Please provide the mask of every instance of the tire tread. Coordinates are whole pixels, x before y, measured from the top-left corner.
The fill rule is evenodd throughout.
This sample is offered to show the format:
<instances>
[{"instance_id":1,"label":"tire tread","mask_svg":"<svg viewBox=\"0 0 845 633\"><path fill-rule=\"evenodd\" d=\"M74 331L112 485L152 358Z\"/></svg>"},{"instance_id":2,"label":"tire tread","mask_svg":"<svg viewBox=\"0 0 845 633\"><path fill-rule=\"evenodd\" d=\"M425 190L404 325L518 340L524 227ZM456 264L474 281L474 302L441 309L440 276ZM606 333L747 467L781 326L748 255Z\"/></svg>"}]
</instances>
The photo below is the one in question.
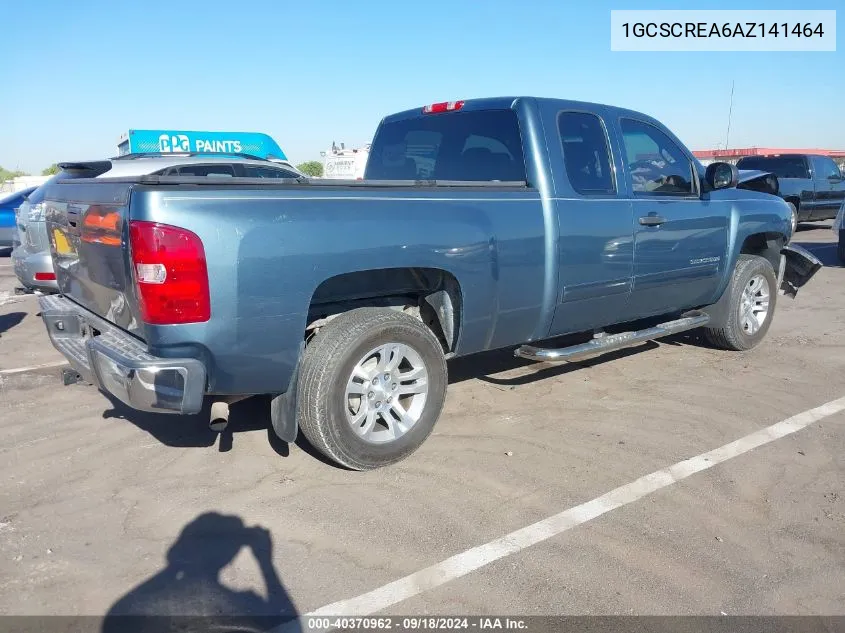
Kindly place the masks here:
<instances>
[{"instance_id":1,"label":"tire tread","mask_svg":"<svg viewBox=\"0 0 845 633\"><path fill-rule=\"evenodd\" d=\"M725 291L731 293L730 298L731 303L727 321L724 326L715 328L704 328L704 334L706 339L711 345L723 349L735 351L745 351L752 348L764 337L773 318L776 304L777 291L776 284L771 284L771 279L775 279L774 272L770 262L762 256L746 254L741 254L738 260L728 287ZM763 330L750 341L740 336L741 326L736 305L737 298L742 289L738 287L744 277L753 273L753 268L766 268L770 274L770 299L768 320L763 326Z\"/></svg>"},{"instance_id":2,"label":"tire tread","mask_svg":"<svg viewBox=\"0 0 845 633\"><path fill-rule=\"evenodd\" d=\"M394 310L379 308L359 308L342 314L325 325L304 350L301 364L297 398L299 427L312 446L329 458L346 467L355 470L367 470L399 461L415 450L418 445L396 455L393 459L375 464L366 463L356 459L328 432L329 418L327 393L339 358L343 358L346 351L353 347L360 338L375 329L396 328L413 330L416 334L425 337L442 352L438 355L442 366L429 368L429 371L442 371L446 377L447 367L440 342L426 326L412 316ZM420 442L424 441L432 429L428 430ZM445 398L445 380L442 398ZM435 397L439 394L430 394Z\"/></svg>"}]
</instances>

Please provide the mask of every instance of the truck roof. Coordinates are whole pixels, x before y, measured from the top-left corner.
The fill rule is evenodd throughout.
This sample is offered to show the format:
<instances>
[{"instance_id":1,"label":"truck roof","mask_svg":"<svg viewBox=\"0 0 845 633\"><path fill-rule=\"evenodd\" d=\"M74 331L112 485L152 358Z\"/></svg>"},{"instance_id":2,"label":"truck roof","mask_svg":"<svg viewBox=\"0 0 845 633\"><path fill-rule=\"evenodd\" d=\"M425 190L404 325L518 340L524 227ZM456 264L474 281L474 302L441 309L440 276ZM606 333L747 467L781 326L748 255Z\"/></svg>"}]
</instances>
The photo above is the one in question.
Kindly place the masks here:
<instances>
[{"instance_id":1,"label":"truck roof","mask_svg":"<svg viewBox=\"0 0 845 633\"><path fill-rule=\"evenodd\" d=\"M511 109L518 100L533 100L540 108L547 107L563 110L568 109L577 110L613 112L620 116L627 115L651 122L663 127L658 121L646 114L633 110L599 103L555 98L528 96L505 96L497 97L470 99L463 100L463 104L460 111L466 111L500 109ZM404 119L417 117L423 115L423 106L418 107L393 114L383 118L382 123L387 123Z\"/></svg>"},{"instance_id":2,"label":"truck roof","mask_svg":"<svg viewBox=\"0 0 845 633\"><path fill-rule=\"evenodd\" d=\"M779 153L761 154L750 156L744 156L739 159L740 161L748 159L759 159L782 158L794 158L817 157L829 157L822 154L814 153L787 152L785 153Z\"/></svg>"}]
</instances>

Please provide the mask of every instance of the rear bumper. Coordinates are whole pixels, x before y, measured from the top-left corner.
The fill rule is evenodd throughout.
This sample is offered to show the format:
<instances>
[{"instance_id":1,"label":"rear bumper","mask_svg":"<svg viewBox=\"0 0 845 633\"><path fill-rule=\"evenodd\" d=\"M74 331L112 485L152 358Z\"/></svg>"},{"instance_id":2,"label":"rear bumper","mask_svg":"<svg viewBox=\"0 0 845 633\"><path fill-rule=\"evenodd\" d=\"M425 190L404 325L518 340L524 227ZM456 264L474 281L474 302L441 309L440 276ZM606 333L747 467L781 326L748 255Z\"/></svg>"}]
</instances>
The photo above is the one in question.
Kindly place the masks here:
<instances>
[{"instance_id":1,"label":"rear bumper","mask_svg":"<svg viewBox=\"0 0 845 633\"><path fill-rule=\"evenodd\" d=\"M52 343L66 358L74 369L98 387L134 409L152 412L190 414L199 412L202 407L206 383L206 369L199 360L188 358L163 358L149 354L144 343L117 327L61 296L47 295L39 298L42 316Z\"/></svg>"},{"instance_id":2,"label":"rear bumper","mask_svg":"<svg viewBox=\"0 0 845 633\"><path fill-rule=\"evenodd\" d=\"M51 291L58 290L57 280L36 280L35 276L37 273L54 274L53 262L49 251L33 253L27 251L25 246L20 245L12 251L12 257L15 273L20 283L26 287Z\"/></svg>"}]
</instances>

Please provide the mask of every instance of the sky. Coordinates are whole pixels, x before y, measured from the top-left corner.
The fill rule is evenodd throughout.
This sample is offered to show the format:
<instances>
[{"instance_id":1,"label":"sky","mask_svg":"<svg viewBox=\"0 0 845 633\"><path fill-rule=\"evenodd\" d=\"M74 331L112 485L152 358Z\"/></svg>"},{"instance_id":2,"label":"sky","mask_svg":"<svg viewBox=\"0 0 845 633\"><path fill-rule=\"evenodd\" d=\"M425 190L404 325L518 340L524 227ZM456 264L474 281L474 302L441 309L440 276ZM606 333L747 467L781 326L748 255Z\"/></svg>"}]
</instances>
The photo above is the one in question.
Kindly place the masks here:
<instances>
[{"instance_id":1,"label":"sky","mask_svg":"<svg viewBox=\"0 0 845 633\"><path fill-rule=\"evenodd\" d=\"M677 9L678 1L488 0L484 2L436 0L342 0L157 1L42 0L6 4L0 24L0 166L35 173L57 161L93 159L115 155L119 135L129 129L174 129L265 132L273 136L294 163L314 159L334 141L355 147L370 141L382 116L432 102L502 95L530 95L600 102L639 110L658 118L693 150L725 144L732 80L735 84L729 143L733 147L758 146L845 149L845 50L842 0L757 0L684 3L683 8L801 9L838 9L837 52L650 53L610 51L610 9Z\"/></svg>"}]
</instances>

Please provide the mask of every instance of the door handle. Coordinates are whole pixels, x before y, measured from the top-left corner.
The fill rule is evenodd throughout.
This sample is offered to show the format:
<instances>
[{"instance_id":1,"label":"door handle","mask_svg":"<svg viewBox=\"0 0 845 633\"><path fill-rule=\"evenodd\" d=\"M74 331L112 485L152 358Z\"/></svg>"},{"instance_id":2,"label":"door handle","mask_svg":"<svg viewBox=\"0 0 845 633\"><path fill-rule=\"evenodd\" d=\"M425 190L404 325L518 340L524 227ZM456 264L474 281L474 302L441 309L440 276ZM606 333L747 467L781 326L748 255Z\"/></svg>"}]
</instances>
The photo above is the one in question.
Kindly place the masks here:
<instances>
[{"instance_id":1,"label":"door handle","mask_svg":"<svg viewBox=\"0 0 845 633\"><path fill-rule=\"evenodd\" d=\"M661 216L654 214L650 214L639 218L639 224L646 226L659 226L667 221Z\"/></svg>"}]
</instances>

